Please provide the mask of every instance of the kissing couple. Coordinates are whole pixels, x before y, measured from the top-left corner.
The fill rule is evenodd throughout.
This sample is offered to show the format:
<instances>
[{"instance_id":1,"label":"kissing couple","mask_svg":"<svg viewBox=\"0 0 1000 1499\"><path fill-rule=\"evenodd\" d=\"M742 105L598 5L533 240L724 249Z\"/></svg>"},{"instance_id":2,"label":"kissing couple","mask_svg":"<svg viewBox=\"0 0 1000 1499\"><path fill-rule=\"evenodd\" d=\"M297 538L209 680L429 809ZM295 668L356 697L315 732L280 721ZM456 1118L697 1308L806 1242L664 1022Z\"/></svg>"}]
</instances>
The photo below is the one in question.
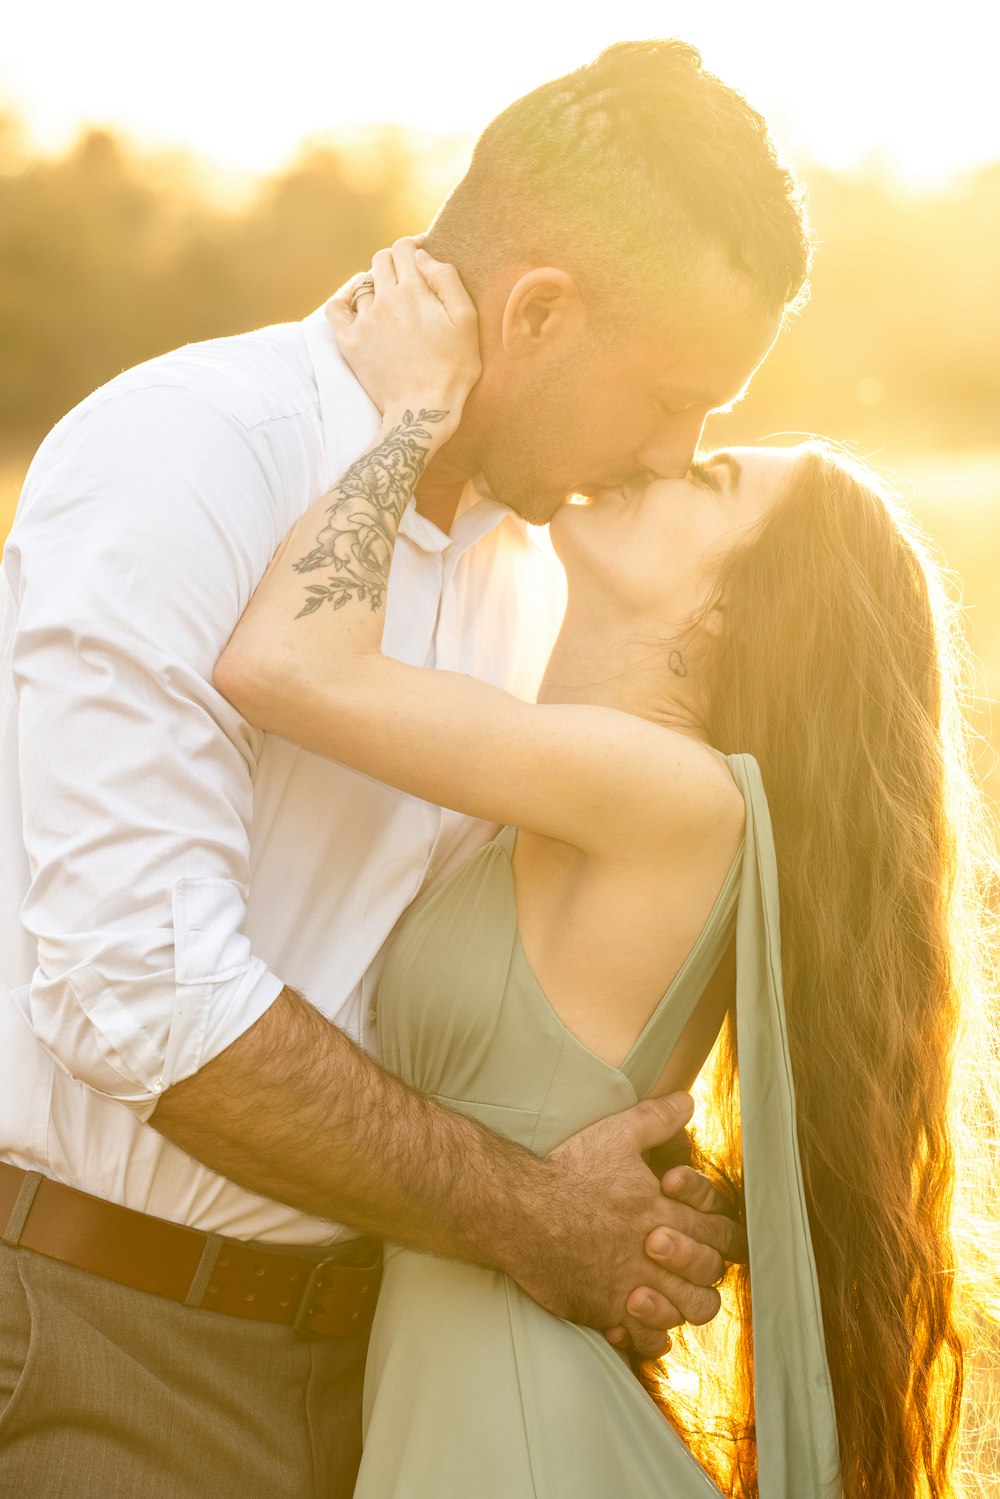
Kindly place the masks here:
<instances>
[{"instance_id":1,"label":"kissing couple","mask_svg":"<svg viewBox=\"0 0 1000 1499\"><path fill-rule=\"evenodd\" d=\"M938 575L918 535L874 474L823 442L695 455L706 416L738 399L804 293L810 255L798 191L756 113L682 42L625 42L513 104L483 132L469 168L424 236L399 241L306 321L177 350L114 379L59 422L34 460L3 560L2 861L0 1488L21 1498L276 1499L662 1499L734 1494L772 1499L907 1499L950 1492L963 1352L954 1303L949 1059L985 915L959 877L980 855L966 819L957 678ZM672 1330L716 1317L723 1287L734 1332L731 1360ZM689 1144L690 1088L715 1055L705 1124Z\"/></svg>"}]
</instances>

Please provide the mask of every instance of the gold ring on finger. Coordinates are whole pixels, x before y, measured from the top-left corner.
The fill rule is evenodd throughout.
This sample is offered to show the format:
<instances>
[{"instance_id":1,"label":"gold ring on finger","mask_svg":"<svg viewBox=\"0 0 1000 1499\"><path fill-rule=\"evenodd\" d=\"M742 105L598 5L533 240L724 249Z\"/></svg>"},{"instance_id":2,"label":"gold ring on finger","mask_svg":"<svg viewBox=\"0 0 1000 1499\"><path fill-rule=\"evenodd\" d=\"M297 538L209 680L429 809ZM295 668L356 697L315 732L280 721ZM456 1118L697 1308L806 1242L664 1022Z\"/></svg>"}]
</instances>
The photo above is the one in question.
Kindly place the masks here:
<instances>
[{"instance_id":1,"label":"gold ring on finger","mask_svg":"<svg viewBox=\"0 0 1000 1499\"><path fill-rule=\"evenodd\" d=\"M374 284L374 276L370 273L366 273L360 279L351 296L351 307L353 311L357 312L357 305L359 298L366 295L370 295L374 296L375 289Z\"/></svg>"}]
</instances>

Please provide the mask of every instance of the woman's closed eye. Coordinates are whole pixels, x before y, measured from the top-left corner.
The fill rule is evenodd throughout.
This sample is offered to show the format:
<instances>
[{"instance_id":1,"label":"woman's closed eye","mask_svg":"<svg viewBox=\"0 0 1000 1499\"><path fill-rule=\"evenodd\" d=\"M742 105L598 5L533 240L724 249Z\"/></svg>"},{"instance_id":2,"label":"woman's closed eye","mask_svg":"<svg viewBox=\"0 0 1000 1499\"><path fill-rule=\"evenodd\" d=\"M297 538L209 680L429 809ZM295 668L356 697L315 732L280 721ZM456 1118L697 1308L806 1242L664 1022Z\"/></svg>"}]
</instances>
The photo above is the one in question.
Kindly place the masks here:
<instances>
[{"instance_id":1,"label":"woman's closed eye","mask_svg":"<svg viewBox=\"0 0 1000 1499\"><path fill-rule=\"evenodd\" d=\"M718 468L696 461L692 461L687 476L692 482L715 493L721 493L723 488L722 480Z\"/></svg>"}]
</instances>

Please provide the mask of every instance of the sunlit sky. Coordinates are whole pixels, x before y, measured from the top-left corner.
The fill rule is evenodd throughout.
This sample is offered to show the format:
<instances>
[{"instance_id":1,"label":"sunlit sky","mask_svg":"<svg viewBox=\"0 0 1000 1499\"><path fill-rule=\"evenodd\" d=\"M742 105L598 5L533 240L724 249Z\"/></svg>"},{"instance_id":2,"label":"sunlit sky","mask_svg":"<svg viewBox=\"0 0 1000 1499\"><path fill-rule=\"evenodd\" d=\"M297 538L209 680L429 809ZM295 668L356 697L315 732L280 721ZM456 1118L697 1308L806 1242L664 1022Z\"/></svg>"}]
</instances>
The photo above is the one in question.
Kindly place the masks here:
<instances>
[{"instance_id":1,"label":"sunlit sky","mask_svg":"<svg viewBox=\"0 0 1000 1499\"><path fill-rule=\"evenodd\" d=\"M578 65L614 39L661 34L682 36L699 46L709 67L742 89L766 115L788 153L840 168L875 159L918 186L1000 157L1000 114L996 70L1000 15L997 0L952 0L945 5L897 0L755 0L654 3L650 0L497 0L435 0L434 4L381 0L350 5L309 0L174 0L166 7L129 0L6 0L0 46L0 109L11 108L22 117L33 146L58 151L86 124L113 125L144 146L185 146L227 169L256 173L282 166L305 139L366 122L392 120L425 132L471 135L505 104L539 82Z\"/></svg>"}]
</instances>

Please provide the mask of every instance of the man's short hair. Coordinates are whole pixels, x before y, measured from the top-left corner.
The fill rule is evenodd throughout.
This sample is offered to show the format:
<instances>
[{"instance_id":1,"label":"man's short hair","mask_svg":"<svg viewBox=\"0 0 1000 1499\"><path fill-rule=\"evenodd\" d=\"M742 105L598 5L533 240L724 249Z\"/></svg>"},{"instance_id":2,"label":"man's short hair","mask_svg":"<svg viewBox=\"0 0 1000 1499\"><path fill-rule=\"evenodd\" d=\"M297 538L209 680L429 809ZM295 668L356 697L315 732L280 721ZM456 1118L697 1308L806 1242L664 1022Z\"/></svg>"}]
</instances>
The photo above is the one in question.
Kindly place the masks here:
<instances>
[{"instance_id":1,"label":"man's short hair","mask_svg":"<svg viewBox=\"0 0 1000 1499\"><path fill-rule=\"evenodd\" d=\"M705 70L698 50L679 40L656 39L613 44L588 64L523 96L496 117L480 135L468 170L439 211L427 243L432 254L455 263L474 296L500 271L553 263L572 273L599 317L611 297L620 311L631 304L649 311L650 293L682 294L690 287L709 250L722 250L730 267L754 287L762 311L771 317L803 296L809 265L808 233L798 183L778 158L764 120L739 93Z\"/></svg>"}]
</instances>

